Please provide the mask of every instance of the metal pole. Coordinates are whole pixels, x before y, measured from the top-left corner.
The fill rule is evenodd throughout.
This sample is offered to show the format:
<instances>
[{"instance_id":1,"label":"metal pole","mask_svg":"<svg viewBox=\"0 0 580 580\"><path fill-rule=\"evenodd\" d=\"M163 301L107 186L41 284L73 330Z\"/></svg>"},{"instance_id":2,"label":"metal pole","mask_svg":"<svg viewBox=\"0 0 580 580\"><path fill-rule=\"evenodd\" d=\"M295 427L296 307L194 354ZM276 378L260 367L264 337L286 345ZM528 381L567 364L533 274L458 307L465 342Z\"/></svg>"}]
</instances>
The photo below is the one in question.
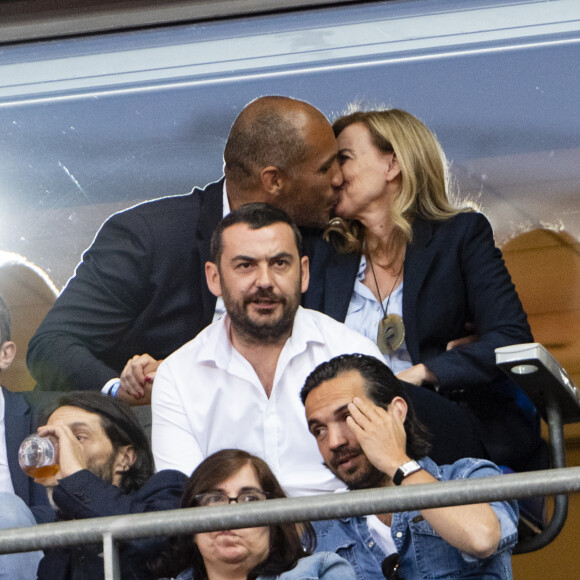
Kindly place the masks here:
<instances>
[{"instance_id":1,"label":"metal pole","mask_svg":"<svg viewBox=\"0 0 580 580\"><path fill-rule=\"evenodd\" d=\"M119 556L118 546L111 533L104 533L103 538L104 574L105 580L121 580Z\"/></svg>"},{"instance_id":2,"label":"metal pole","mask_svg":"<svg viewBox=\"0 0 580 580\"><path fill-rule=\"evenodd\" d=\"M560 494L554 496L554 505L551 518L539 534L526 538L518 542L514 549L514 554L523 554L543 548L556 538L564 526L567 516L569 499L567 494ZM565 443L563 429L562 415L558 401L553 392L546 388L544 392L545 406L547 418L552 466L559 469L566 467Z\"/></svg>"},{"instance_id":3,"label":"metal pole","mask_svg":"<svg viewBox=\"0 0 580 580\"><path fill-rule=\"evenodd\" d=\"M250 505L234 505L219 507L195 508L81 520L0 531L0 553L21 552L72 545L102 542L105 534L118 541L151 536L184 534L267 525L285 522L319 520L343 517L476 503L580 491L580 466L469 480L458 480L438 483L365 490L288 499L271 500Z\"/></svg>"}]
</instances>

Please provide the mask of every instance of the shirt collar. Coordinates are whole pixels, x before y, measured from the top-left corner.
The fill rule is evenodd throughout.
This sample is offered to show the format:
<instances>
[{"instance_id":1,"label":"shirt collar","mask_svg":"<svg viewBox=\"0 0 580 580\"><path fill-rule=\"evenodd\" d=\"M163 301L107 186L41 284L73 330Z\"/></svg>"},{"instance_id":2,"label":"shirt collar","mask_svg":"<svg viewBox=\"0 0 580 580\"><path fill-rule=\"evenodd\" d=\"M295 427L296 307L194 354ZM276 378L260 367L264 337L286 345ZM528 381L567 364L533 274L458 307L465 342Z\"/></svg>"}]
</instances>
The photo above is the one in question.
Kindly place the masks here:
<instances>
[{"instance_id":1,"label":"shirt collar","mask_svg":"<svg viewBox=\"0 0 580 580\"><path fill-rule=\"evenodd\" d=\"M208 327L206 342L200 350L198 362L213 362L217 367L227 369L230 364L234 349L229 336L231 321L227 313ZM310 343L317 343L324 344L324 338L319 327L316 325L314 317L307 315L307 311L300 305L294 320L292 333L284 346L283 351L288 353L291 358L305 351Z\"/></svg>"},{"instance_id":2,"label":"shirt collar","mask_svg":"<svg viewBox=\"0 0 580 580\"><path fill-rule=\"evenodd\" d=\"M324 338L319 327L316 325L314 316L308 316L308 311L299 305L295 318L292 333L287 342L293 353L305 351L309 343L316 343L325 344Z\"/></svg>"},{"instance_id":3,"label":"shirt collar","mask_svg":"<svg viewBox=\"0 0 580 580\"><path fill-rule=\"evenodd\" d=\"M230 209L229 201L227 193L227 186L226 181L224 178L223 187L223 213L222 217L224 217L229 214L231 210Z\"/></svg>"},{"instance_id":4,"label":"shirt collar","mask_svg":"<svg viewBox=\"0 0 580 580\"><path fill-rule=\"evenodd\" d=\"M229 336L230 319L226 312L223 316L211 324L205 331L206 340L199 352L198 363L213 363L220 368L227 368L233 349Z\"/></svg>"},{"instance_id":5,"label":"shirt collar","mask_svg":"<svg viewBox=\"0 0 580 580\"><path fill-rule=\"evenodd\" d=\"M361 256L357 273L357 280L361 282L361 284L364 279L364 274L366 267L366 258L364 254L361 254Z\"/></svg>"}]
</instances>

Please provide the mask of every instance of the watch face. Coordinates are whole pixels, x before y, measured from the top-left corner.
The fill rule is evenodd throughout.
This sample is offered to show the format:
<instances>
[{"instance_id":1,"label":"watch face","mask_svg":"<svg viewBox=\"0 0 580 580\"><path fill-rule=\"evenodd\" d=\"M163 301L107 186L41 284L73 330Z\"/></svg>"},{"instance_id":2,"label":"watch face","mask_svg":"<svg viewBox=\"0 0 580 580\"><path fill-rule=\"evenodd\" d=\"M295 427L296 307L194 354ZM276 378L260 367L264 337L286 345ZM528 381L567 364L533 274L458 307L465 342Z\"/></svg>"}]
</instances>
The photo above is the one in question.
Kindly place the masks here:
<instances>
[{"instance_id":1,"label":"watch face","mask_svg":"<svg viewBox=\"0 0 580 580\"><path fill-rule=\"evenodd\" d=\"M393 483L399 486L403 479L412 474L423 468L419 465L416 461L412 460L400 466L397 470L393 478Z\"/></svg>"},{"instance_id":2,"label":"watch face","mask_svg":"<svg viewBox=\"0 0 580 580\"><path fill-rule=\"evenodd\" d=\"M401 466L400 469L402 470L405 477L421 469L419 465L416 461L410 461Z\"/></svg>"}]
</instances>

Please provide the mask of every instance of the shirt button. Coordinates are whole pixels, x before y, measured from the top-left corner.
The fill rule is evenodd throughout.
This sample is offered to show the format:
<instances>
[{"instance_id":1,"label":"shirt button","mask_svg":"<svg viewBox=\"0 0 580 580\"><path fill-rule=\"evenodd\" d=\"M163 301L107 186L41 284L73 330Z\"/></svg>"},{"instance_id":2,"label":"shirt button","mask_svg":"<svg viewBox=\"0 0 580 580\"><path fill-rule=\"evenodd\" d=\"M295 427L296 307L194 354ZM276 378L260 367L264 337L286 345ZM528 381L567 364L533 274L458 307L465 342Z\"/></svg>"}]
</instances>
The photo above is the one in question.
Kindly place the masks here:
<instances>
[{"instance_id":1,"label":"shirt button","mask_svg":"<svg viewBox=\"0 0 580 580\"><path fill-rule=\"evenodd\" d=\"M369 541L368 545L371 549L374 545L374 541L370 540L372 541Z\"/></svg>"},{"instance_id":2,"label":"shirt button","mask_svg":"<svg viewBox=\"0 0 580 580\"><path fill-rule=\"evenodd\" d=\"M403 533L399 531L399 532L396 533L396 537L399 538L401 538L403 535Z\"/></svg>"}]
</instances>

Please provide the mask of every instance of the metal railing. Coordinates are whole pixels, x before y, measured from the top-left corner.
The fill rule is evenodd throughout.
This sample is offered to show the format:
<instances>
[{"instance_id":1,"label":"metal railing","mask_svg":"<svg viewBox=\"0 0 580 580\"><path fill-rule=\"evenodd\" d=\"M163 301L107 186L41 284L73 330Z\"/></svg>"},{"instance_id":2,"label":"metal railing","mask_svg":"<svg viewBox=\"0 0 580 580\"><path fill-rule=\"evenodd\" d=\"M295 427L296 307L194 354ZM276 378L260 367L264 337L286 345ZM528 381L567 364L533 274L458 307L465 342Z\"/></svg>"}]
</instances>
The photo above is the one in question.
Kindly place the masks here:
<instances>
[{"instance_id":1,"label":"metal railing","mask_svg":"<svg viewBox=\"0 0 580 580\"><path fill-rule=\"evenodd\" d=\"M578 390L564 369L545 347L538 343L528 343L507 346L496 349L496 362L503 372L514 381L526 392L548 424L551 464L552 468L566 468L566 459L563 422L571 423L580 421L580 401L578 395ZM540 533L520 540L513 553L520 554L540 549L555 539L564 526L568 512L568 495L561 494L554 497L554 508L550 519L542 528Z\"/></svg>"},{"instance_id":2,"label":"metal railing","mask_svg":"<svg viewBox=\"0 0 580 580\"><path fill-rule=\"evenodd\" d=\"M563 528L568 514L569 499L567 494L559 494L554 496L554 505L551 518L545 525L539 534L531 536L519 541L514 550L514 554L522 554L541 549L555 539ZM549 444L552 466L557 469L566 467L565 445L561 410L555 396L547 392L545 403L549 433Z\"/></svg>"},{"instance_id":3,"label":"metal railing","mask_svg":"<svg viewBox=\"0 0 580 580\"><path fill-rule=\"evenodd\" d=\"M250 505L231 505L220 507L193 508L82 520L10 529L0 531L0 553L20 552L82 544L103 542L105 580L120 580L117 542L136 538L241 528L287 522L321 520L360 515L406 511L419 509L514 499L543 495L553 495L580 491L580 466L468 480L458 480L428 484L355 491L297 498L271 500Z\"/></svg>"}]
</instances>

